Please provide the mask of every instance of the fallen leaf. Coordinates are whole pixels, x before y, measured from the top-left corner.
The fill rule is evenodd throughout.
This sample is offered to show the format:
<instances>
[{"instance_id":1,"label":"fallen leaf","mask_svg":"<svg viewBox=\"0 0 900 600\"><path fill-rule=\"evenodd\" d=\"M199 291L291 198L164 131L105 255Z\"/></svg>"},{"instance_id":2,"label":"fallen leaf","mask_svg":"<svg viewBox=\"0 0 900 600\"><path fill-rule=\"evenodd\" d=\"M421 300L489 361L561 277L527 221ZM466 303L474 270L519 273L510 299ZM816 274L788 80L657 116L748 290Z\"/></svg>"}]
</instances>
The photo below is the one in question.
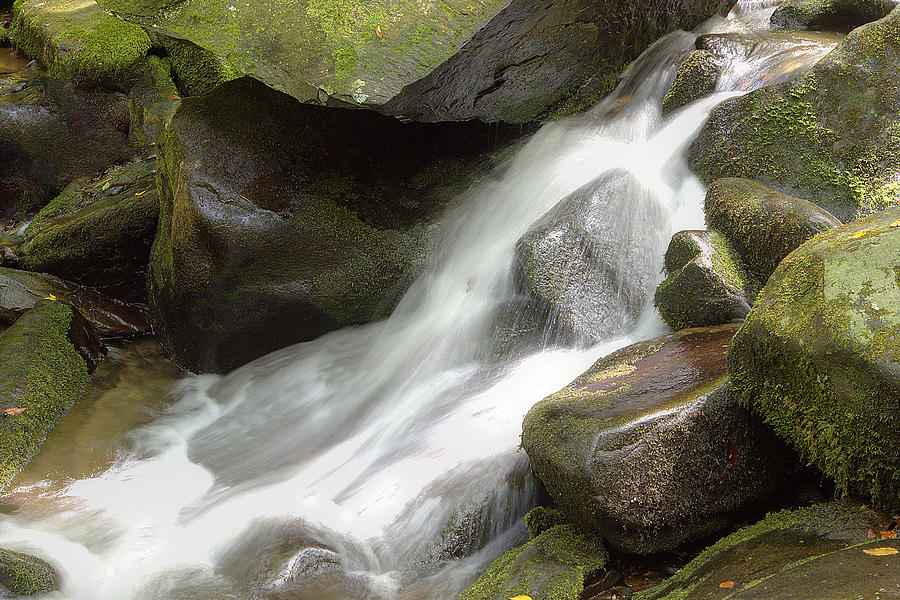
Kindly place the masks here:
<instances>
[{"instance_id":1,"label":"fallen leaf","mask_svg":"<svg viewBox=\"0 0 900 600\"><path fill-rule=\"evenodd\" d=\"M898 221L893 222L890 226L892 228L900 228L900 219L896 220Z\"/></svg>"},{"instance_id":2,"label":"fallen leaf","mask_svg":"<svg viewBox=\"0 0 900 600\"><path fill-rule=\"evenodd\" d=\"M864 229L856 233L851 236L851 239L854 239L862 237L868 233L868 232L869 231Z\"/></svg>"},{"instance_id":3,"label":"fallen leaf","mask_svg":"<svg viewBox=\"0 0 900 600\"><path fill-rule=\"evenodd\" d=\"M18 407L14 408L8 408L4 409L4 414L8 416L12 416L20 414L26 411L26 408L23 408Z\"/></svg>"},{"instance_id":4,"label":"fallen leaf","mask_svg":"<svg viewBox=\"0 0 900 600\"><path fill-rule=\"evenodd\" d=\"M525 595L518 595L514 597L509 598L511 599L509 600L531 600L533 599L529 596Z\"/></svg>"},{"instance_id":5,"label":"fallen leaf","mask_svg":"<svg viewBox=\"0 0 900 600\"><path fill-rule=\"evenodd\" d=\"M721 588L733 588L736 582L732 581L726 581L719 584L720 589Z\"/></svg>"},{"instance_id":6,"label":"fallen leaf","mask_svg":"<svg viewBox=\"0 0 900 600\"><path fill-rule=\"evenodd\" d=\"M144 190L135 194L135 197L139 197L146 193L149 190Z\"/></svg>"},{"instance_id":7,"label":"fallen leaf","mask_svg":"<svg viewBox=\"0 0 900 600\"><path fill-rule=\"evenodd\" d=\"M862 550L863 553L874 556L885 556L892 555L900 553L900 551L895 548L889 547L875 547L873 548L866 548Z\"/></svg>"},{"instance_id":8,"label":"fallen leaf","mask_svg":"<svg viewBox=\"0 0 900 600\"><path fill-rule=\"evenodd\" d=\"M896 538L897 536L897 532L895 531L882 531L880 535L881 539L887 539Z\"/></svg>"},{"instance_id":9,"label":"fallen leaf","mask_svg":"<svg viewBox=\"0 0 900 600\"><path fill-rule=\"evenodd\" d=\"M876 539L878 536L874 530L870 528L870 529L867 530L867 538L870 539Z\"/></svg>"},{"instance_id":10,"label":"fallen leaf","mask_svg":"<svg viewBox=\"0 0 900 600\"><path fill-rule=\"evenodd\" d=\"M46 297L42 298L44 299L54 301L56 301L56 296L51 293Z\"/></svg>"},{"instance_id":11,"label":"fallen leaf","mask_svg":"<svg viewBox=\"0 0 900 600\"><path fill-rule=\"evenodd\" d=\"M111 183L110 181L106 181L101 188L101 192L102 191L108 190L111 185Z\"/></svg>"},{"instance_id":12,"label":"fallen leaf","mask_svg":"<svg viewBox=\"0 0 900 600\"><path fill-rule=\"evenodd\" d=\"M378 38L380 39L383 37L382 32L380 28L380 26L376 26L376 30L375 31Z\"/></svg>"}]
</instances>

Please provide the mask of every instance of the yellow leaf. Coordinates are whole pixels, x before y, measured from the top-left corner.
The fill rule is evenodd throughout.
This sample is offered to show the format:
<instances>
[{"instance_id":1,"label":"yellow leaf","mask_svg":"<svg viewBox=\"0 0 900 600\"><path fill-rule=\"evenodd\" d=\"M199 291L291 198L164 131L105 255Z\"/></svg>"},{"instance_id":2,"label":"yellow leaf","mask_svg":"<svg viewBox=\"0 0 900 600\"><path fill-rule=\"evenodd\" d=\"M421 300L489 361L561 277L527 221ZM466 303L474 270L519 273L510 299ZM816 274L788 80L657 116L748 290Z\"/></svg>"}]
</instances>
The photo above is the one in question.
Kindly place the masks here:
<instances>
[{"instance_id":1,"label":"yellow leaf","mask_svg":"<svg viewBox=\"0 0 900 600\"><path fill-rule=\"evenodd\" d=\"M381 39L383 35L381 30L380 26L376 26L376 30L375 31L378 38Z\"/></svg>"},{"instance_id":2,"label":"yellow leaf","mask_svg":"<svg viewBox=\"0 0 900 600\"><path fill-rule=\"evenodd\" d=\"M866 230L861 230L851 236L851 239L854 239L862 237L868 233L868 231Z\"/></svg>"},{"instance_id":3,"label":"yellow leaf","mask_svg":"<svg viewBox=\"0 0 900 600\"><path fill-rule=\"evenodd\" d=\"M533 599L529 596L525 595L518 595L514 597L512 597L508 600L531 600Z\"/></svg>"},{"instance_id":4,"label":"yellow leaf","mask_svg":"<svg viewBox=\"0 0 900 600\"><path fill-rule=\"evenodd\" d=\"M898 221L893 222L890 226L892 228L900 228L900 219L896 220Z\"/></svg>"},{"instance_id":5,"label":"yellow leaf","mask_svg":"<svg viewBox=\"0 0 900 600\"><path fill-rule=\"evenodd\" d=\"M719 584L720 589L721 588L733 588L736 582L732 581L726 581Z\"/></svg>"},{"instance_id":6,"label":"yellow leaf","mask_svg":"<svg viewBox=\"0 0 900 600\"><path fill-rule=\"evenodd\" d=\"M874 548L866 548L862 550L863 553L874 556L885 556L892 555L900 553L900 551L895 548L889 547L876 547Z\"/></svg>"},{"instance_id":7,"label":"yellow leaf","mask_svg":"<svg viewBox=\"0 0 900 600\"><path fill-rule=\"evenodd\" d=\"M57 298L51 293L46 297L42 298L45 299L53 301L56 301Z\"/></svg>"},{"instance_id":8,"label":"yellow leaf","mask_svg":"<svg viewBox=\"0 0 900 600\"><path fill-rule=\"evenodd\" d=\"M146 193L149 190L144 190L135 194L135 197L139 197Z\"/></svg>"}]
</instances>

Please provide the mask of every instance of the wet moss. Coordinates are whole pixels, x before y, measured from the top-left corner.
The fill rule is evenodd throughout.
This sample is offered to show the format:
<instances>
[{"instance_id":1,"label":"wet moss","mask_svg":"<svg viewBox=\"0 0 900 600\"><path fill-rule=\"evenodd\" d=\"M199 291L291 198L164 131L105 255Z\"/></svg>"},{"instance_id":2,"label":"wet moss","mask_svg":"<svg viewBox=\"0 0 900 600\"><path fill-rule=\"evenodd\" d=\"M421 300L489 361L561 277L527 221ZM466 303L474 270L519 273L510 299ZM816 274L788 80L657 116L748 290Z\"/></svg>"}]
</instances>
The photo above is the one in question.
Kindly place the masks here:
<instances>
[{"instance_id":1,"label":"wet moss","mask_svg":"<svg viewBox=\"0 0 900 600\"><path fill-rule=\"evenodd\" d=\"M59 589L58 577L52 567L44 561L31 555L0 549L0 592L5 588L16 595L23 596L42 595L51 593Z\"/></svg>"},{"instance_id":2,"label":"wet moss","mask_svg":"<svg viewBox=\"0 0 900 600\"><path fill-rule=\"evenodd\" d=\"M685 60L679 68L674 82L662 101L663 116L673 111L714 92L720 76L724 68L723 61L711 52L704 50L694 50Z\"/></svg>"},{"instance_id":3,"label":"wet moss","mask_svg":"<svg viewBox=\"0 0 900 600\"><path fill-rule=\"evenodd\" d=\"M555 509L539 506L528 512L525 517L525 524L531 538L535 538L542 533L547 530L558 525L565 525L569 523L569 519L560 511Z\"/></svg>"}]
</instances>

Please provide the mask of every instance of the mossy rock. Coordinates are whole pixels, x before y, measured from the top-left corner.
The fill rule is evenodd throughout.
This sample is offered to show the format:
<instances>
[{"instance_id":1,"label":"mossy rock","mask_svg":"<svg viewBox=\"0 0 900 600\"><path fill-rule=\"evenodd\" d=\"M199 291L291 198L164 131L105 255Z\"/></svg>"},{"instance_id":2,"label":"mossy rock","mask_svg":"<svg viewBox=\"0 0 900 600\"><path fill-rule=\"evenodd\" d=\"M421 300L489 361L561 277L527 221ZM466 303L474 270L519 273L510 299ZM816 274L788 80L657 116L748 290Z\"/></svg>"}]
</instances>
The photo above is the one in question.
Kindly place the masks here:
<instances>
[{"instance_id":1,"label":"mossy rock","mask_svg":"<svg viewBox=\"0 0 900 600\"><path fill-rule=\"evenodd\" d=\"M130 78L134 65L150 50L150 39L140 26L117 19L105 13L94 0L15 0L10 37L19 50L43 63L52 77L77 79L106 84L118 83Z\"/></svg>"},{"instance_id":2,"label":"mossy rock","mask_svg":"<svg viewBox=\"0 0 900 600\"><path fill-rule=\"evenodd\" d=\"M59 590L59 578L52 566L45 561L34 556L4 549L0 549L0 595L4 590L17 596L45 595Z\"/></svg>"},{"instance_id":3,"label":"mossy rock","mask_svg":"<svg viewBox=\"0 0 900 600\"><path fill-rule=\"evenodd\" d=\"M729 350L729 369L737 392L746 404L753 407L780 436L790 442L805 459L836 481L841 490L861 495L886 510L900 509L900 381L897 376L900 356L900 206L815 236L783 260L764 288Z\"/></svg>"},{"instance_id":4,"label":"mossy rock","mask_svg":"<svg viewBox=\"0 0 900 600\"><path fill-rule=\"evenodd\" d=\"M749 278L737 253L725 237L715 231L682 231L674 235L664 258L667 277L657 288L654 298L654 303L666 323L675 330L687 327L699 327L727 323L742 319L747 315L759 285Z\"/></svg>"},{"instance_id":5,"label":"mossy rock","mask_svg":"<svg viewBox=\"0 0 900 600\"><path fill-rule=\"evenodd\" d=\"M525 515L525 524L530 538L534 538L550 528L560 525L565 525L570 524L569 519L560 510L541 506L537 506Z\"/></svg>"},{"instance_id":6,"label":"mossy rock","mask_svg":"<svg viewBox=\"0 0 900 600\"><path fill-rule=\"evenodd\" d=\"M787 474L789 461L787 449L755 418L732 398L727 385L726 348L739 325L733 324L707 328L686 329L672 335L629 346L601 359L564 389L537 403L524 418L522 441L534 471L563 513L578 525L601 536L610 545L629 553L650 554L670 549L686 541L699 539L727 527L744 509L769 497Z\"/></svg>"},{"instance_id":7,"label":"mossy rock","mask_svg":"<svg viewBox=\"0 0 900 600\"><path fill-rule=\"evenodd\" d=\"M768 514L765 519L723 538L698 556L676 574L659 585L636 596L634 600L700 600L792 598L798 600L848 600L860 598L887 598L897 591L897 574L900 569L900 554L878 557L865 553L874 547L900 549L897 539L869 539L868 531L881 532L890 522L885 516L863 506L834 502ZM732 587L722 587L722 582L732 582Z\"/></svg>"},{"instance_id":8,"label":"mossy rock","mask_svg":"<svg viewBox=\"0 0 900 600\"><path fill-rule=\"evenodd\" d=\"M212 52L186 40L171 37L155 33L153 37L154 45L163 49L171 63L176 85L181 89L184 94L191 96L210 92L216 87L221 84L243 76L241 72L235 69L226 61Z\"/></svg>"},{"instance_id":9,"label":"mossy rock","mask_svg":"<svg viewBox=\"0 0 900 600\"><path fill-rule=\"evenodd\" d=\"M104 173L95 181L76 180L38 212L24 232L25 238L19 249L18 265L27 270L52 274L80 285L95 287L107 295L127 301L144 301L146 297L145 278L152 243L156 232L159 206L155 177L155 161L151 159L115 167Z\"/></svg>"},{"instance_id":10,"label":"mossy rock","mask_svg":"<svg viewBox=\"0 0 900 600\"><path fill-rule=\"evenodd\" d=\"M0 334L0 408L26 408L21 414L0 417L0 489L4 488L40 450L48 433L81 395L89 379L89 374L105 351L89 323L68 305L50 300L41 300L10 327Z\"/></svg>"},{"instance_id":11,"label":"mossy rock","mask_svg":"<svg viewBox=\"0 0 900 600\"><path fill-rule=\"evenodd\" d=\"M778 265L790 252L815 235L840 225L840 221L824 209L806 200L788 196L751 180L731 178L714 181L708 188L704 207L707 225L723 233L735 248L752 276L761 282L766 282Z\"/></svg>"},{"instance_id":12,"label":"mossy rock","mask_svg":"<svg viewBox=\"0 0 900 600\"><path fill-rule=\"evenodd\" d=\"M663 116L694 101L711 94L715 91L719 78L725 67L723 60L711 52L703 50L696 50L689 54L679 68L674 81L671 87L663 99L662 106Z\"/></svg>"},{"instance_id":13,"label":"mossy rock","mask_svg":"<svg viewBox=\"0 0 900 600\"><path fill-rule=\"evenodd\" d=\"M164 131L180 102L180 94L172 78L172 65L170 59L149 54L135 69L136 75L128 93L128 106L131 125L131 136L134 143L145 151L147 155L154 154L158 140Z\"/></svg>"},{"instance_id":14,"label":"mossy rock","mask_svg":"<svg viewBox=\"0 0 900 600\"><path fill-rule=\"evenodd\" d=\"M772 25L785 28L800 29L847 31L867 23L887 16L897 5L893 0L788 0L780 5L771 16Z\"/></svg>"},{"instance_id":15,"label":"mossy rock","mask_svg":"<svg viewBox=\"0 0 900 600\"><path fill-rule=\"evenodd\" d=\"M608 555L600 539L579 530L572 524L550 527L522 546L511 549L494 561L474 584L460 594L459 600L504 600L521 595L526 595L536 600L577 600L583 590L586 578L606 565Z\"/></svg>"},{"instance_id":16,"label":"mossy rock","mask_svg":"<svg viewBox=\"0 0 900 600\"><path fill-rule=\"evenodd\" d=\"M805 74L792 81L771 86L725 102L715 109L687 153L690 166L708 184L724 176L752 179L784 193L814 202L844 222L881 210L900 199L900 93L895 81L900 51L900 11L899 7L887 17L854 30L826 57Z\"/></svg>"}]
</instances>

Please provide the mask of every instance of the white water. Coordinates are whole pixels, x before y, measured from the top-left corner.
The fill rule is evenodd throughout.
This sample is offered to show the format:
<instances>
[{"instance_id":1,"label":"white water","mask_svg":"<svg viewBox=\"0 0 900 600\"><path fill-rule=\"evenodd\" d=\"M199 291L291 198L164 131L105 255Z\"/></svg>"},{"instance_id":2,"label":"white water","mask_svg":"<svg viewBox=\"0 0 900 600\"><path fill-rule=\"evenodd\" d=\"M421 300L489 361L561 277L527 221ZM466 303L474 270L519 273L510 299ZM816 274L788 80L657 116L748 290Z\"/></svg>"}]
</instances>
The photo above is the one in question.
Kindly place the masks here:
<instances>
[{"instance_id":1,"label":"white water","mask_svg":"<svg viewBox=\"0 0 900 600\"><path fill-rule=\"evenodd\" d=\"M521 536L521 516L535 503L536 490L518 445L522 417L536 401L566 384L599 357L620 347L667 331L649 303L634 330L585 350L535 347L517 359L497 360L491 353L491 330L497 310L514 296L511 273L514 244L533 223L566 195L613 168L629 169L650 190L669 220L665 238L681 229L703 228L703 186L686 168L682 153L714 105L736 92L729 90L691 105L663 121L658 108L680 60L696 36L682 32L663 39L636 61L617 92L586 115L545 126L526 143L497 178L470 191L461 208L446 218L446 244L387 321L344 330L269 355L224 377L202 376L182 381L178 401L163 417L132 433L132 451L101 473L54 488L16 491L35 503L2 522L0 545L49 559L62 573L63 590L53 597L81 599L266 597L325 598L452 599L478 569ZM259 548L278 536L313 537L333 552L299 551L265 592L252 585L254 559ZM775 2L705 24L704 31L731 31L759 21ZM762 84L742 62L744 75L726 81L745 90ZM605 215L611 228L635 225L630 214ZM339 561L350 575L338 576L321 565ZM479 541L454 552L446 549L473 536ZM807 65L826 50L802 51ZM460 536L447 535L447 523L458 525Z\"/></svg>"}]
</instances>

